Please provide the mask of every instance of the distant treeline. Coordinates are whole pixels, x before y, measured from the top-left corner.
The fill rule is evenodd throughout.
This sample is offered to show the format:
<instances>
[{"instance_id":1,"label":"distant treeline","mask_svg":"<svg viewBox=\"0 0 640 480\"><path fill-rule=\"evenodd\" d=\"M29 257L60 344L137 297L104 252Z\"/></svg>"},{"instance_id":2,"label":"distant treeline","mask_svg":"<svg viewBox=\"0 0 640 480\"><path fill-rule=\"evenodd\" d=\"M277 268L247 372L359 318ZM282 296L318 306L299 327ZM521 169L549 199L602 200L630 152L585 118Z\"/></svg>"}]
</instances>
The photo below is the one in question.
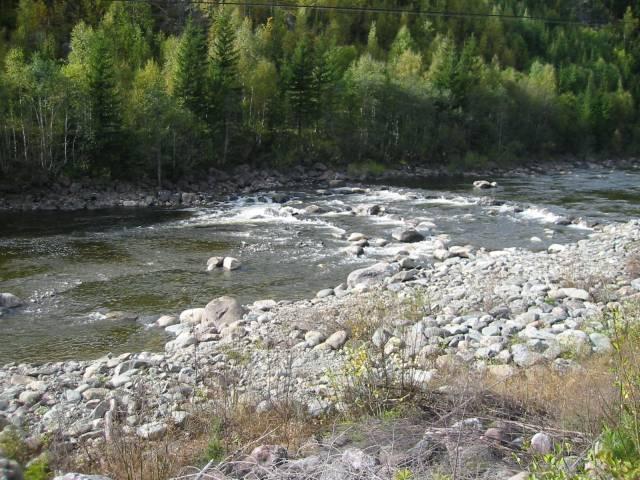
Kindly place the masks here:
<instances>
[{"instance_id":1,"label":"distant treeline","mask_svg":"<svg viewBox=\"0 0 640 480\"><path fill-rule=\"evenodd\" d=\"M464 167L568 154L632 155L640 151L640 80L639 1L509 0L424 0L417 2L378 0L321 0L322 5L459 12L475 15L446 17L360 11L345 12L302 8L238 7L167 0L136 1L74 0L0 0L0 176L21 181L58 175L137 179L175 178L212 167L227 169L241 163L289 165L302 161L391 164L408 162ZM572 24L482 16L474 14L518 15L573 20Z\"/></svg>"}]
</instances>

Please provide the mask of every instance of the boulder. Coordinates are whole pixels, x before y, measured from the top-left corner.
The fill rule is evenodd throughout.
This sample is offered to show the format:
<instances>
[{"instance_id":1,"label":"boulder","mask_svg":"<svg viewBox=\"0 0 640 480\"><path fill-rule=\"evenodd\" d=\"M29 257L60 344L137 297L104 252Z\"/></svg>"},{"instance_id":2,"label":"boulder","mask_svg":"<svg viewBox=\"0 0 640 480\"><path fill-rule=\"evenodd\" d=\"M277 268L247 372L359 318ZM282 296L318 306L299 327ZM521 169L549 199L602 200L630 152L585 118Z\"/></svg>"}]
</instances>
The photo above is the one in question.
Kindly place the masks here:
<instances>
[{"instance_id":1,"label":"boulder","mask_svg":"<svg viewBox=\"0 0 640 480\"><path fill-rule=\"evenodd\" d=\"M166 328L166 327L174 325L178 323L178 319L174 316L170 315L164 315L157 319L155 323L160 328Z\"/></svg>"},{"instance_id":2,"label":"boulder","mask_svg":"<svg viewBox=\"0 0 640 480\"><path fill-rule=\"evenodd\" d=\"M241 266L241 262L237 259L232 257L225 257L223 261L223 268L228 271L238 270Z\"/></svg>"},{"instance_id":3,"label":"boulder","mask_svg":"<svg viewBox=\"0 0 640 480\"><path fill-rule=\"evenodd\" d=\"M10 293L0 293L0 307L9 308L13 308L18 307L22 305L22 301L16 296Z\"/></svg>"},{"instance_id":4,"label":"boulder","mask_svg":"<svg viewBox=\"0 0 640 480\"><path fill-rule=\"evenodd\" d=\"M202 318L202 323L213 323L219 331L225 326L241 319L245 313L243 308L235 298L227 296L223 296L213 300L206 305Z\"/></svg>"},{"instance_id":5,"label":"boulder","mask_svg":"<svg viewBox=\"0 0 640 480\"><path fill-rule=\"evenodd\" d=\"M224 257L212 257L208 259L207 264L207 271L211 271L217 268L222 266L224 259Z\"/></svg>"},{"instance_id":6,"label":"boulder","mask_svg":"<svg viewBox=\"0 0 640 480\"><path fill-rule=\"evenodd\" d=\"M180 323L184 323L193 325L194 324L198 324L202 322L203 317L205 310L204 308L192 308L194 309L189 309L182 312L179 317Z\"/></svg>"},{"instance_id":7,"label":"boulder","mask_svg":"<svg viewBox=\"0 0 640 480\"><path fill-rule=\"evenodd\" d=\"M339 330L331 335L325 342L326 345L330 347L334 350L337 350L341 348L347 340L348 336L347 332L344 330Z\"/></svg>"},{"instance_id":8,"label":"boulder","mask_svg":"<svg viewBox=\"0 0 640 480\"><path fill-rule=\"evenodd\" d=\"M371 286L382 283L386 277L390 277L399 272L400 267L397 263L393 264L386 262L381 262L365 268L356 270L350 273L347 279L348 288L361 288Z\"/></svg>"},{"instance_id":9,"label":"boulder","mask_svg":"<svg viewBox=\"0 0 640 480\"><path fill-rule=\"evenodd\" d=\"M350 242L358 242L362 240L367 240L368 238L364 235L361 233L353 233L349 235L350 236L346 239Z\"/></svg>"},{"instance_id":10,"label":"boulder","mask_svg":"<svg viewBox=\"0 0 640 480\"><path fill-rule=\"evenodd\" d=\"M403 243L410 243L419 242L425 240L425 236L423 235L413 228L399 228L392 233L392 237L396 240Z\"/></svg>"},{"instance_id":11,"label":"boulder","mask_svg":"<svg viewBox=\"0 0 640 480\"><path fill-rule=\"evenodd\" d=\"M167 431L168 427L165 423L159 422L154 422L139 426L136 430L136 434L140 437L144 439L151 440L156 440L162 438Z\"/></svg>"},{"instance_id":12,"label":"boulder","mask_svg":"<svg viewBox=\"0 0 640 480\"><path fill-rule=\"evenodd\" d=\"M490 182L486 180L478 180L473 182L473 187L477 189L487 189L496 188L497 186L497 182Z\"/></svg>"},{"instance_id":13,"label":"boulder","mask_svg":"<svg viewBox=\"0 0 640 480\"><path fill-rule=\"evenodd\" d=\"M543 432L537 432L531 439L530 447L532 452L537 454L544 455L551 453L553 450L553 444L552 440L550 436Z\"/></svg>"}]
</instances>

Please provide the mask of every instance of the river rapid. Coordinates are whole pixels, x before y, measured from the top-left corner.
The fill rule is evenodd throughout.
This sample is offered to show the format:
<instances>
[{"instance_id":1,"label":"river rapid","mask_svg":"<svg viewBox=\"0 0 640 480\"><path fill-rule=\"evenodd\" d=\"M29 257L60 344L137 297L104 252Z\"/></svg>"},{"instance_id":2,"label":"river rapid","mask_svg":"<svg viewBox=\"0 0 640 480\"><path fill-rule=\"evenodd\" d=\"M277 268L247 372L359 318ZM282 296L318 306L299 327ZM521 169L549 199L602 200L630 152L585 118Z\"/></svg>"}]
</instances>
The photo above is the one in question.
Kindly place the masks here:
<instances>
[{"instance_id":1,"label":"river rapid","mask_svg":"<svg viewBox=\"0 0 640 480\"><path fill-rule=\"evenodd\" d=\"M640 216L640 171L596 168L497 179L499 188L487 190L472 189L471 180L400 178L361 188L274 192L234 198L206 208L177 210L147 209L118 209L66 212L0 213L0 292L11 292L24 300L24 306L0 312L0 363L92 358L108 352L161 350L167 340L163 331L147 326L161 315L177 313L191 307L201 306L220 295L233 295L246 304L260 299L291 300L313 297L317 291L343 283L349 272L406 250L415 257L428 258L438 240L492 250L515 247L538 251L556 243L571 243L588 236L596 224L624 221ZM391 242L382 247L368 246L360 257L345 252L352 231ZM242 262L242 269L231 272L205 270L210 256L234 256ZM392 241L392 230L412 225L427 237L425 241L407 245ZM138 319L111 320L109 312L133 313ZM366 208L376 205L383 207L381 214L369 215ZM290 197L285 203L274 203L275 192Z\"/></svg>"}]
</instances>

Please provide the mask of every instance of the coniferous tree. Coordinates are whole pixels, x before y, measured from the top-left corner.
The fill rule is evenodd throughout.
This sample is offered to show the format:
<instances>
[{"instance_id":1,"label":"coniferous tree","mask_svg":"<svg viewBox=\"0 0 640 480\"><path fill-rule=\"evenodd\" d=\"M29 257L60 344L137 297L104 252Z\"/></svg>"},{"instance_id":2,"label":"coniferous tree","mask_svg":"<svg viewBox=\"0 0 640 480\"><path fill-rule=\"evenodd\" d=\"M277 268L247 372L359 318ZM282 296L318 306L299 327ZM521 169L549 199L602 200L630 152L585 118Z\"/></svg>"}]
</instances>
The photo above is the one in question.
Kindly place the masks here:
<instances>
[{"instance_id":1,"label":"coniferous tree","mask_svg":"<svg viewBox=\"0 0 640 480\"><path fill-rule=\"evenodd\" d=\"M87 81L90 117L90 149L93 171L98 174L108 174L121 175L126 173L125 157L122 124L121 104L116 83L113 63L107 38L99 31L94 37L90 49L87 68Z\"/></svg>"},{"instance_id":2,"label":"coniferous tree","mask_svg":"<svg viewBox=\"0 0 640 480\"><path fill-rule=\"evenodd\" d=\"M307 122L316 112L318 99L316 95L316 78L314 78L314 70L313 51L309 42L305 37L297 46L288 64L287 97L299 138L302 134L302 131Z\"/></svg>"},{"instance_id":3,"label":"coniferous tree","mask_svg":"<svg viewBox=\"0 0 640 480\"><path fill-rule=\"evenodd\" d=\"M174 96L178 99L179 103L189 110L202 120L206 122L210 109L206 100L207 84L207 49L205 35L201 28L195 24L193 20L189 19L179 45L177 55L177 62L174 83Z\"/></svg>"},{"instance_id":4,"label":"coniferous tree","mask_svg":"<svg viewBox=\"0 0 640 480\"><path fill-rule=\"evenodd\" d=\"M238 66L239 56L235 44L235 31L230 18L226 13L220 11L214 26L215 35L212 45L212 57L211 70L212 88L210 94L212 96L211 103L215 107L216 119L223 136L222 163L226 163L233 129L237 126L240 109L240 86L238 80Z\"/></svg>"}]
</instances>

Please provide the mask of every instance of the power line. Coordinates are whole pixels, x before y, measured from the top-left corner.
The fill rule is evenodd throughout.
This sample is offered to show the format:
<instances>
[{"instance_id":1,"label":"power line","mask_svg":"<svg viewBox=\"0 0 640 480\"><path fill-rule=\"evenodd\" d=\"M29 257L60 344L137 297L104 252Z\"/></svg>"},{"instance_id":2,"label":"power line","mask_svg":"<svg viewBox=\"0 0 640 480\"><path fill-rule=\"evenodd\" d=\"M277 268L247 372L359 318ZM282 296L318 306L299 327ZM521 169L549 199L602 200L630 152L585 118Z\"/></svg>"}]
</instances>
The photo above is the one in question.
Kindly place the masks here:
<instances>
[{"instance_id":1,"label":"power line","mask_svg":"<svg viewBox=\"0 0 640 480\"><path fill-rule=\"evenodd\" d=\"M379 7L362 7L319 5L306 5L294 3L286 3L274 2L270 3L232 0L226 1L204 0L165 0L165 5L177 5L192 4L224 6L224 5L254 8L270 8L291 9L304 8L323 11L333 11L341 13L370 13L404 15L431 17L462 18L492 18L513 21L534 21L550 24L584 26L603 26L611 24L611 22L601 21L596 22L536 16L530 16L507 14L444 11L399 9ZM130 3L144 3L153 4L153 0L109 0L113 2Z\"/></svg>"}]
</instances>

